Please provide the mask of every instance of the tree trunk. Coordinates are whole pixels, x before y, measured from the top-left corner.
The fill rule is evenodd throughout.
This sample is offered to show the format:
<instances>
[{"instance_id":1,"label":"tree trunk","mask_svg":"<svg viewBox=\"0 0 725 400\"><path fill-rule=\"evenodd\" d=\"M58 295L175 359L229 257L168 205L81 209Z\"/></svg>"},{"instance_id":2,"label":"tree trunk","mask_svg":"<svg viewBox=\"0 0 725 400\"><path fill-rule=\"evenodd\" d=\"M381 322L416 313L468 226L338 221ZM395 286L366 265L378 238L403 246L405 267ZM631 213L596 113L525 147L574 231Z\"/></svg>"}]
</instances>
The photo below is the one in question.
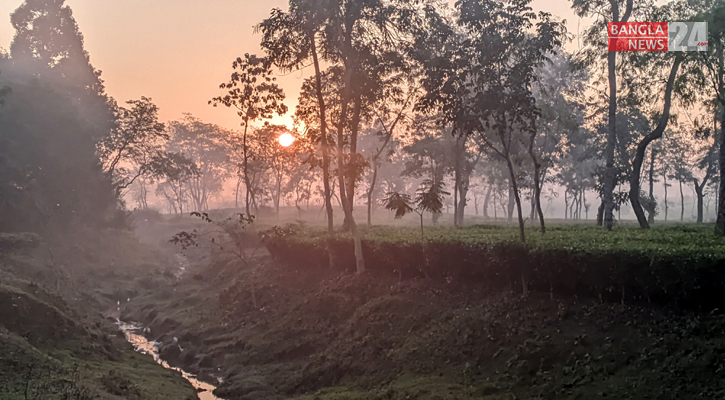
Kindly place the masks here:
<instances>
[{"instance_id":1,"label":"tree trunk","mask_svg":"<svg viewBox=\"0 0 725 400\"><path fill-rule=\"evenodd\" d=\"M684 213L685 207L683 190L682 185L682 180L678 179L679 183L680 194L681 198L681 216L680 221L683 222L684 220Z\"/></svg>"},{"instance_id":2,"label":"tree trunk","mask_svg":"<svg viewBox=\"0 0 725 400\"><path fill-rule=\"evenodd\" d=\"M276 188L276 196L274 200L275 211L277 219L279 218L280 199L281 197L281 185L282 177L278 176Z\"/></svg>"},{"instance_id":3,"label":"tree trunk","mask_svg":"<svg viewBox=\"0 0 725 400\"><path fill-rule=\"evenodd\" d=\"M250 207L250 192L251 188L250 181L248 173L248 151L247 142L248 118L245 118L244 122L243 141L243 171L245 187L246 196L245 197L245 210L247 217L251 216Z\"/></svg>"},{"instance_id":4,"label":"tree trunk","mask_svg":"<svg viewBox=\"0 0 725 400\"><path fill-rule=\"evenodd\" d=\"M479 198L476 191L475 190L473 194L474 206L474 211L476 216L480 215L479 214Z\"/></svg>"},{"instance_id":5,"label":"tree trunk","mask_svg":"<svg viewBox=\"0 0 725 400\"><path fill-rule=\"evenodd\" d=\"M241 176L238 176L237 179L237 183L235 189L235 209L237 209L240 207L238 206L239 190L240 186L243 179Z\"/></svg>"},{"instance_id":6,"label":"tree trunk","mask_svg":"<svg viewBox=\"0 0 725 400\"><path fill-rule=\"evenodd\" d=\"M368 226L372 226L371 217L372 219L372 198L375 187L377 175L378 168L378 164L377 157L373 157L373 173L370 184L367 194L367 222Z\"/></svg>"},{"instance_id":7,"label":"tree trunk","mask_svg":"<svg viewBox=\"0 0 725 400\"><path fill-rule=\"evenodd\" d=\"M327 216L328 233L332 234L334 230L333 211L331 199L330 178L330 174L329 169L330 165L329 148L327 140L327 132L326 107L322 91L321 72L316 47L316 38L314 33L311 33L311 50L315 73L316 87L316 91L320 121L320 141L323 161L322 163L324 194L324 200Z\"/></svg>"},{"instance_id":8,"label":"tree trunk","mask_svg":"<svg viewBox=\"0 0 725 400\"><path fill-rule=\"evenodd\" d=\"M498 204L496 192L494 190L493 194L493 198L494 208L493 206L494 214L494 220L497 221L497 210Z\"/></svg>"},{"instance_id":9,"label":"tree trunk","mask_svg":"<svg viewBox=\"0 0 725 400\"><path fill-rule=\"evenodd\" d=\"M616 56L617 52L609 51L607 61L608 72L609 94L608 127L607 142L605 150L605 169L602 200L604 204L604 215L603 224L607 230L612 230L613 226L613 222L614 198L613 194L615 186L614 155L617 139L616 123L617 105L616 61ZM624 14L620 20L618 5L618 1L611 1L612 10L612 22L627 22L631 14L633 7L633 0L627 0Z\"/></svg>"},{"instance_id":10,"label":"tree trunk","mask_svg":"<svg viewBox=\"0 0 725 400\"><path fill-rule=\"evenodd\" d=\"M668 191L667 176L666 171L664 174L663 172L664 190L664 205L665 211L664 220L667 221L668 215Z\"/></svg>"},{"instance_id":11,"label":"tree trunk","mask_svg":"<svg viewBox=\"0 0 725 400\"><path fill-rule=\"evenodd\" d=\"M725 59L722 42L716 43L716 48L718 60L718 99L721 113L720 120L720 133L719 164L719 183L717 213L716 231L720 236L725 236L725 96Z\"/></svg>"},{"instance_id":12,"label":"tree trunk","mask_svg":"<svg viewBox=\"0 0 725 400\"><path fill-rule=\"evenodd\" d=\"M459 196L458 190L460 183L460 176L459 171L456 166L454 169L454 188L453 193L454 197L453 201L454 209L454 227L458 225L458 194ZM456 165L458 162L456 160Z\"/></svg>"},{"instance_id":13,"label":"tree trunk","mask_svg":"<svg viewBox=\"0 0 725 400\"><path fill-rule=\"evenodd\" d=\"M514 209L516 204L516 198L518 197L518 193L515 193L517 186L514 176L513 178L512 176L509 186L508 206L506 210L507 214L507 218L510 223L512 221ZM513 164L510 168L512 170L513 168ZM509 162L511 161L506 161Z\"/></svg>"},{"instance_id":14,"label":"tree trunk","mask_svg":"<svg viewBox=\"0 0 725 400\"><path fill-rule=\"evenodd\" d=\"M485 218L489 218L488 209L489 203L490 201L493 188L493 183L490 183L488 187L484 200L482 207L482 213L484 217Z\"/></svg>"},{"instance_id":15,"label":"tree trunk","mask_svg":"<svg viewBox=\"0 0 725 400\"><path fill-rule=\"evenodd\" d=\"M647 147L654 140L661 138L669 120L673 87L679 67L684 57L680 53L676 57L670 72L665 93L663 113L659 120L657 127L642 139L638 145L632 169L632 175L630 181L630 202L641 228L645 229L649 229L649 224L644 214L640 200L640 178L642 165Z\"/></svg>"},{"instance_id":16,"label":"tree trunk","mask_svg":"<svg viewBox=\"0 0 725 400\"><path fill-rule=\"evenodd\" d=\"M519 227L521 241L525 242L524 222L523 217L522 211L521 200L518 192L518 188L515 176L513 165L507 151L506 157L507 165L509 170L511 181L511 190L513 194L515 200L517 211Z\"/></svg>"},{"instance_id":17,"label":"tree trunk","mask_svg":"<svg viewBox=\"0 0 725 400\"><path fill-rule=\"evenodd\" d=\"M697 197L697 219L696 221L698 224L703 222L703 204L705 181L699 186L697 179L694 179L695 190Z\"/></svg>"},{"instance_id":18,"label":"tree trunk","mask_svg":"<svg viewBox=\"0 0 725 400\"><path fill-rule=\"evenodd\" d=\"M362 100L359 96L354 99L353 112L351 123L351 134L349 143L350 147L349 153L350 155L349 162L353 160L358 161L355 157L357 153L356 148L360 122L360 116L362 105ZM346 197L351 214L354 212L355 198L355 184L357 180L357 176L354 175L357 168L349 168L349 163L345 169L349 175L346 179ZM348 230L350 222L346 216L343 222L343 231Z\"/></svg>"},{"instance_id":19,"label":"tree trunk","mask_svg":"<svg viewBox=\"0 0 725 400\"><path fill-rule=\"evenodd\" d=\"M598 206L597 217L597 225L599 226L603 226L603 221L604 211L605 205L603 201L600 204L599 208Z\"/></svg>"},{"instance_id":20,"label":"tree trunk","mask_svg":"<svg viewBox=\"0 0 725 400\"><path fill-rule=\"evenodd\" d=\"M540 198L541 192L540 173L541 165L538 160L534 152L534 147L533 149L536 134L535 130L531 135L530 139L528 152L533 162L534 168L534 201L539 217L540 227L542 234L546 231L545 227L545 223L543 213L541 209ZM533 220L533 214L532 217Z\"/></svg>"},{"instance_id":21,"label":"tree trunk","mask_svg":"<svg viewBox=\"0 0 725 400\"><path fill-rule=\"evenodd\" d=\"M651 201L655 201L653 189L654 185L654 167L656 154L656 150L653 148L650 153L649 180L649 194ZM654 208L648 211L648 224L654 224L654 216L655 212Z\"/></svg>"},{"instance_id":22,"label":"tree trunk","mask_svg":"<svg viewBox=\"0 0 725 400\"><path fill-rule=\"evenodd\" d=\"M356 270L358 274L365 272L365 266L364 257L362 251L360 234L354 219L352 207L353 199L348 199L348 188L346 184L344 171L348 169L345 164L344 151L344 130L347 123L348 102L350 98L351 89L352 73L351 67L346 64L342 90L340 119L337 128L337 149L338 179L340 200L349 229L353 237L355 258L356 258ZM350 159L354 159L354 144L351 139ZM348 36L345 46L349 49L351 47ZM354 177L350 176L346 178L353 180L352 185L354 185Z\"/></svg>"},{"instance_id":23,"label":"tree trunk","mask_svg":"<svg viewBox=\"0 0 725 400\"><path fill-rule=\"evenodd\" d=\"M602 199L605 207L604 212L604 225L607 230L613 229L613 221L614 199L613 195L615 183L614 158L614 153L617 139L616 124L617 100L616 65L616 52L609 50L608 57L609 101L607 142L605 149L605 170L603 186L603 195ZM617 16L614 19L616 22Z\"/></svg>"}]
</instances>

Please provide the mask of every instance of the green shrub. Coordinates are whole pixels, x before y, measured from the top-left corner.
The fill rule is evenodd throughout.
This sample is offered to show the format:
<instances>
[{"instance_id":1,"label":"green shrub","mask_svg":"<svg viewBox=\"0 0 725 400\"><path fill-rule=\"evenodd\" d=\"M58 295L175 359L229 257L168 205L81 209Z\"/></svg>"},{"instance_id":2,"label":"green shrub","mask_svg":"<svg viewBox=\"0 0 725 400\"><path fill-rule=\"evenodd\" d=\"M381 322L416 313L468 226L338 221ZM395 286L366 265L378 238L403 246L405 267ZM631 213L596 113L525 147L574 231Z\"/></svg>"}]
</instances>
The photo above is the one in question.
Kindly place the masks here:
<instances>
[{"instance_id":1,"label":"green shrub","mask_svg":"<svg viewBox=\"0 0 725 400\"><path fill-rule=\"evenodd\" d=\"M621 228L609 233L595 227L570 226L552 227L546 235L539 235L532 231L528 243L518 242L516 229L482 225L459 229L431 228L423 241L415 228L372 227L364 231L363 250L368 268L372 274L397 276L402 279L423 277L442 282L455 282L493 288L500 287L565 294L598 298L604 301L634 301L708 310L716 308L725 309L725 241L711 234L711 229L679 226L646 230ZM265 232L264 243L273 257L298 268L329 268L329 253L333 254L338 266L351 270L355 267L352 240L349 234L328 235L321 229L277 228Z\"/></svg>"}]
</instances>

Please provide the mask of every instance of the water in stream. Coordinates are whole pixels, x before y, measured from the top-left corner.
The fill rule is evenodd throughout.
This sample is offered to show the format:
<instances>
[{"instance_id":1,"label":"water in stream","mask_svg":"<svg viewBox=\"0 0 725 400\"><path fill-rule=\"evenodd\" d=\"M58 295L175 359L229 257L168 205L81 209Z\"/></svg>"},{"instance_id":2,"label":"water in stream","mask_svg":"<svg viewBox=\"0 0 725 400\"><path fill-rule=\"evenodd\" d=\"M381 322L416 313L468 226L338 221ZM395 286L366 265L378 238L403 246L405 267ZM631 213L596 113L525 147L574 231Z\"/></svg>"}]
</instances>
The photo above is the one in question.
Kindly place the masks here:
<instances>
[{"instance_id":1,"label":"water in stream","mask_svg":"<svg viewBox=\"0 0 725 400\"><path fill-rule=\"evenodd\" d=\"M197 391L198 398L201 400L223 400L211 394L215 388L214 386L196 379L196 376L188 373L178 368L172 367L165 361L160 358L158 352L158 343L147 339L141 333L143 328L138 324L118 321L119 328L123 331L128 342L132 344L137 352L152 355L153 359L165 368L181 372L184 378L188 380Z\"/></svg>"}]
</instances>

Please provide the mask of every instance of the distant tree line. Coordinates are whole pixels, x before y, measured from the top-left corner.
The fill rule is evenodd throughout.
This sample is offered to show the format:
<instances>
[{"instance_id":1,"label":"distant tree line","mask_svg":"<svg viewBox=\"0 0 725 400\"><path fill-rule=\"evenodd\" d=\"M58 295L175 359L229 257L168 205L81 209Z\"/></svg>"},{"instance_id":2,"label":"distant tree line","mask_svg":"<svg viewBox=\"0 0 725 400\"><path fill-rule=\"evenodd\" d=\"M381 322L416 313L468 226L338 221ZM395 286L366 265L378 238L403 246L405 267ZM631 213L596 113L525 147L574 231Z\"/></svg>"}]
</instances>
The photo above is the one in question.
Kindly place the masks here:
<instances>
[{"instance_id":1,"label":"distant tree line","mask_svg":"<svg viewBox=\"0 0 725 400\"><path fill-rule=\"evenodd\" d=\"M715 197L718 233L725 232L724 164L725 86L723 55L725 8L722 2L677 0L661 5L635 0L573 0L575 14L595 21L580 37L581 49L572 54L563 49L571 37L561 20L546 12L533 12L529 1L458 0L452 8L440 2L403 0L337 0L323 3L306 0L290 0L286 10L275 9L255 27L264 55L245 54L233 60L231 74L210 104L235 109L241 128L231 131L187 115L177 121L160 122L156 105L146 96L120 105L105 93L100 74L91 64L72 14L62 1L28 0L11 17L16 34L9 52L0 58L0 121L3 224L10 229L24 229L79 218L107 224L122 217L128 207L149 208L149 196L161 199L168 213L205 211L223 195L247 215L278 214L281 204L294 205L300 214L315 203L326 219L329 232L335 232L335 205L343 212L339 224L354 237L358 272L365 269L355 207L366 207L368 225L379 206L430 214L434 224L444 207L452 206L454 225L464 225L466 213L516 220L523 241L527 222L546 231L546 204L556 197L563 198L565 219L597 218L597 223L611 230L622 207L630 207L643 229L660 219L685 219L685 189L695 192L698 222L704 222L708 199ZM708 52L607 52L606 22L631 20L708 21ZM312 75L302 83L292 127L273 125L269 120L288 111L275 74L309 67ZM432 187L440 197L440 206L423 206L411 196L429 194ZM276 139L285 132L297 138L290 147L281 147ZM655 191L656 184L664 189L664 197Z\"/></svg>"}]
</instances>

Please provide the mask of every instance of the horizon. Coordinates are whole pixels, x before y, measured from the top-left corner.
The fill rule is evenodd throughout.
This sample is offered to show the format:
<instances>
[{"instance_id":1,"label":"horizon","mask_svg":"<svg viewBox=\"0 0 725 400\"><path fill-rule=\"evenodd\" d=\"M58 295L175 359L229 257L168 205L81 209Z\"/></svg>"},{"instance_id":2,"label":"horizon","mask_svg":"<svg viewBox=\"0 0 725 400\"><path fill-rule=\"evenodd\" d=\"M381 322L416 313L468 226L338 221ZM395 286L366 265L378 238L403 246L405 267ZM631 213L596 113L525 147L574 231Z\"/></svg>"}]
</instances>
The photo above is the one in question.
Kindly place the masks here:
<instances>
[{"instance_id":1,"label":"horizon","mask_svg":"<svg viewBox=\"0 0 725 400\"><path fill-rule=\"evenodd\" d=\"M84 45L93 66L100 71L107 93L121 104L145 96L150 98L160 107L160 120L166 122L181 119L184 113L190 113L201 120L229 129L239 129L239 119L235 112L224 107L212 107L207 101L223 92L217 87L230 78L232 61L245 53L264 54L259 45L259 35L253 33L253 27L267 17L272 8L286 9L287 0L271 0L266 2L218 0L211 2L192 0L181 2L159 0L150 4L141 0L129 0L122 3L105 0L67 0L84 38ZM290 110L283 116L275 116L269 122L290 127L301 85L310 73L305 69L288 73L275 72L279 84L285 91L285 103ZM573 14L569 0L534 0L532 4L536 11L545 11L566 20L569 33L575 34L580 19ZM10 14L22 4L22 0L11 0L0 5L0 47L8 52L15 33L10 21ZM224 45L236 36L242 39L238 44ZM570 51L575 47L575 39L565 47ZM582 20L581 31L585 28Z\"/></svg>"}]
</instances>

